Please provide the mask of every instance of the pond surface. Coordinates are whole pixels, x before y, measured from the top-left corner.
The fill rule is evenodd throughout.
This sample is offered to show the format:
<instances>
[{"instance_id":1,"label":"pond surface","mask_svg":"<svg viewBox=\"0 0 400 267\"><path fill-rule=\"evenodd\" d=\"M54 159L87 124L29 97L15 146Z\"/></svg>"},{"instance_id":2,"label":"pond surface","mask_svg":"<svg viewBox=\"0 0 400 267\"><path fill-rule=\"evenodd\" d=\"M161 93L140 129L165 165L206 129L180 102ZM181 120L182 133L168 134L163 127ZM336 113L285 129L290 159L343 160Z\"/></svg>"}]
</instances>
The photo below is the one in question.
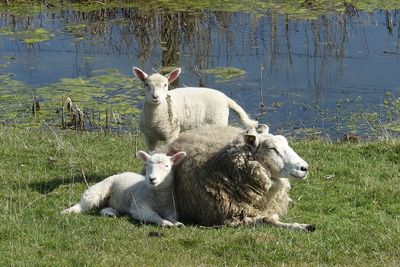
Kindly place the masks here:
<instances>
[{"instance_id":1,"label":"pond surface","mask_svg":"<svg viewBox=\"0 0 400 267\"><path fill-rule=\"evenodd\" d=\"M67 125L73 116L63 106L67 97L83 112L86 126L114 127L128 129L134 126L143 103L142 88L131 72L132 66L137 66L148 72L170 70L175 66L182 67L182 74L175 86L203 86L218 89L237 101L252 117L270 125L271 131L295 136L316 135L337 139L350 132L363 137L373 137L391 135L398 136L400 129L400 10L377 10L364 12L346 4L345 9L314 13L308 18L268 9L259 9L255 12L222 11L213 9L173 10L126 7L95 8L84 10L68 6L55 9L42 6L33 14L23 15L4 5L0 9L0 122L4 124L42 122ZM33 97L40 107L32 109Z\"/></svg>"}]
</instances>

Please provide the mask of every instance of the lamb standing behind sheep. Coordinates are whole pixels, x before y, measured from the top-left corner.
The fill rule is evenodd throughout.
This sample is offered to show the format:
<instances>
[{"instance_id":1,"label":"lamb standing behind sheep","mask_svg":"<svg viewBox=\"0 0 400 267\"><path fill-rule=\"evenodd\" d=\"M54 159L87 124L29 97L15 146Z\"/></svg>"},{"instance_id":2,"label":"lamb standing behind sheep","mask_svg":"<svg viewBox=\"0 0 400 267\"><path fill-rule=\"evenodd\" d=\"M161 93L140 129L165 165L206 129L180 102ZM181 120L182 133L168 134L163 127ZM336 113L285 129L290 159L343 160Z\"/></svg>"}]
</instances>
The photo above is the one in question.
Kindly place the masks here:
<instances>
[{"instance_id":1,"label":"lamb standing behind sheep","mask_svg":"<svg viewBox=\"0 0 400 267\"><path fill-rule=\"evenodd\" d=\"M73 213L82 213L90 209L97 207L104 207L100 213L105 216L117 217L120 214L128 214L134 219L163 226L183 226L183 224L177 221L176 210L174 206L173 191L173 178L172 167L180 162L185 157L185 152L179 152L171 157L161 154L155 154L151 156L141 150L137 154L139 158L146 162L146 175L144 176L130 172L123 173L111 176L96 184L87 189L82 196L80 202L69 208L62 211L62 214Z\"/></svg>"},{"instance_id":2,"label":"lamb standing behind sheep","mask_svg":"<svg viewBox=\"0 0 400 267\"><path fill-rule=\"evenodd\" d=\"M213 89L193 87L178 88L168 92L169 83L173 81L179 76L181 69L179 68L172 71L165 76L155 73L149 76L139 68L134 67L133 71L137 78L143 82L145 89L145 102L142 111L139 123L140 129L144 135L146 147L151 151L155 149L161 141L168 143L178 138L180 132L183 131L196 128L203 125L209 124L217 126L228 126L229 109L234 110L239 116L242 123L247 127L256 127L258 122L250 119L244 110L234 101L221 92Z\"/></svg>"},{"instance_id":3,"label":"lamb standing behind sheep","mask_svg":"<svg viewBox=\"0 0 400 267\"><path fill-rule=\"evenodd\" d=\"M182 133L179 138L172 143L160 148L159 150L172 152L181 150L185 150L187 154L185 159L175 172L175 178L178 212L181 220L207 226L220 225L228 225L233 226L254 223L266 223L281 227L307 231L314 231L316 226L309 224L287 223L280 222L279 218L286 213L291 200L288 195L290 184L286 176L304 180L308 173L308 165L289 146L286 139L282 136L275 136L268 133L268 127L264 127L264 132L257 132L254 128L245 133L240 129L233 127L217 127L215 128L201 128Z\"/></svg>"}]
</instances>

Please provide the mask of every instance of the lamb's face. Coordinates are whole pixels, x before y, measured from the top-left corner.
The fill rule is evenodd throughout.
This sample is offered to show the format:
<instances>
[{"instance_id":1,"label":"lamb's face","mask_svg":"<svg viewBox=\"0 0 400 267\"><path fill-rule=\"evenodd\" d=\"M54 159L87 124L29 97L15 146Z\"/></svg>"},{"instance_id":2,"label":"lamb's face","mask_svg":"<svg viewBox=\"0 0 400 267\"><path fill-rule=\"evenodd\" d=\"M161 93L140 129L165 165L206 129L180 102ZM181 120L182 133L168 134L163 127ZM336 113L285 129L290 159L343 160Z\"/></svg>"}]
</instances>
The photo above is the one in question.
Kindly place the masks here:
<instances>
[{"instance_id":1,"label":"lamb's face","mask_svg":"<svg viewBox=\"0 0 400 267\"><path fill-rule=\"evenodd\" d=\"M145 96L145 100L149 103L155 104L159 104L165 101L167 96L168 88L169 83L167 78L157 73L154 73L148 77L144 83Z\"/></svg>"},{"instance_id":2,"label":"lamb's face","mask_svg":"<svg viewBox=\"0 0 400 267\"><path fill-rule=\"evenodd\" d=\"M270 134L266 132L262 133L257 133L253 132L245 136L246 143L254 148L256 160L271 171L271 178L294 178L303 179L307 178L309 166L289 145L286 138L283 136Z\"/></svg>"},{"instance_id":3,"label":"lamb's face","mask_svg":"<svg viewBox=\"0 0 400 267\"><path fill-rule=\"evenodd\" d=\"M146 181L147 184L152 187L156 187L163 183L164 182L169 183L169 182L172 178L171 172L173 164L169 157L164 154L153 154L146 162L146 173L145 177Z\"/></svg>"},{"instance_id":4,"label":"lamb's face","mask_svg":"<svg viewBox=\"0 0 400 267\"><path fill-rule=\"evenodd\" d=\"M150 155L143 151L138 151L137 156L145 162L146 173L145 176L145 180L148 185L153 188L161 186L166 187L170 186L173 178L172 167L176 165L186 156L186 152L178 152L171 156L167 156L166 154L162 153L158 153Z\"/></svg>"},{"instance_id":5,"label":"lamb's face","mask_svg":"<svg viewBox=\"0 0 400 267\"><path fill-rule=\"evenodd\" d=\"M149 76L144 72L138 68L134 67L133 71L137 78L138 78L142 81L144 85L145 95L145 101L148 103L157 105L161 103L166 101L167 94L170 83L176 79L180 75L181 69L179 68L174 70L164 76L158 73L155 73Z\"/></svg>"}]
</instances>

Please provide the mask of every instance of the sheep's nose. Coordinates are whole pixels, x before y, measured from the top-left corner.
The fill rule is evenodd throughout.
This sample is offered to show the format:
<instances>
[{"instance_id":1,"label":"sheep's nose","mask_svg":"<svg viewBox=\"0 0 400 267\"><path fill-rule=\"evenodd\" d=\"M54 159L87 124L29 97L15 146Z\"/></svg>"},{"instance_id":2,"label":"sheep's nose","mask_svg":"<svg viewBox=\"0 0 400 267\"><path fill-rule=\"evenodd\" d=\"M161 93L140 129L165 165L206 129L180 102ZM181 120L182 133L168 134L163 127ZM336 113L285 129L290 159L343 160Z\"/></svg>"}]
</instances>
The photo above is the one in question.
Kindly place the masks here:
<instances>
[{"instance_id":1,"label":"sheep's nose","mask_svg":"<svg viewBox=\"0 0 400 267\"><path fill-rule=\"evenodd\" d=\"M160 96L153 95L153 101L155 102L159 102L160 100Z\"/></svg>"},{"instance_id":2,"label":"sheep's nose","mask_svg":"<svg viewBox=\"0 0 400 267\"><path fill-rule=\"evenodd\" d=\"M309 169L309 165L305 162L304 162L299 166L299 170L303 172L308 172Z\"/></svg>"},{"instance_id":3,"label":"sheep's nose","mask_svg":"<svg viewBox=\"0 0 400 267\"><path fill-rule=\"evenodd\" d=\"M153 183L154 183L154 182L156 179L156 177L150 176L149 179L150 182Z\"/></svg>"}]
</instances>

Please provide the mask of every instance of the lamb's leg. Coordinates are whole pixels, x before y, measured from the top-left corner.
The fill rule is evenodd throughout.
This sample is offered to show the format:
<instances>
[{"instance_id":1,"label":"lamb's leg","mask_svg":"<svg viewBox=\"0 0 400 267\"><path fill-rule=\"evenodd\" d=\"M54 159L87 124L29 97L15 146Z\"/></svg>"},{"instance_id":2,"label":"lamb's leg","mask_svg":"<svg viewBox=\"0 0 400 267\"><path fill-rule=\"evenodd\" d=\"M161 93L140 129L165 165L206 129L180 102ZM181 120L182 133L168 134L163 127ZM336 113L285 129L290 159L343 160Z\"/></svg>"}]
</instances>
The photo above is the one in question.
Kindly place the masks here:
<instances>
[{"instance_id":1,"label":"lamb's leg","mask_svg":"<svg viewBox=\"0 0 400 267\"><path fill-rule=\"evenodd\" d=\"M79 203L76 204L71 207L61 211L61 214L76 213L82 213L95 207L99 207L104 204L109 195L112 184L112 179L106 179L88 188L83 194Z\"/></svg>"},{"instance_id":2,"label":"lamb's leg","mask_svg":"<svg viewBox=\"0 0 400 267\"><path fill-rule=\"evenodd\" d=\"M82 203L78 203L74 205L69 208L65 209L61 211L61 214L76 213L83 213L85 210L81 204Z\"/></svg>"},{"instance_id":3,"label":"lamb's leg","mask_svg":"<svg viewBox=\"0 0 400 267\"><path fill-rule=\"evenodd\" d=\"M271 225L282 228L286 228L294 230L303 231L313 232L316 228L314 224L310 224L290 223L285 223L278 220L278 218L272 217L274 218L265 217L261 219L263 223L271 224Z\"/></svg>"},{"instance_id":4,"label":"lamb's leg","mask_svg":"<svg viewBox=\"0 0 400 267\"><path fill-rule=\"evenodd\" d=\"M115 209L111 207L106 207L108 208L103 208L100 212L101 215L103 216L112 217L114 218L118 216L118 211Z\"/></svg>"},{"instance_id":5,"label":"lamb's leg","mask_svg":"<svg viewBox=\"0 0 400 267\"><path fill-rule=\"evenodd\" d=\"M140 210L135 207L130 209L130 214L132 218L141 221L145 223L153 223L162 226L168 226L172 227L175 226L174 223L162 218L154 211L151 208L147 207L141 207L141 209Z\"/></svg>"}]
</instances>

